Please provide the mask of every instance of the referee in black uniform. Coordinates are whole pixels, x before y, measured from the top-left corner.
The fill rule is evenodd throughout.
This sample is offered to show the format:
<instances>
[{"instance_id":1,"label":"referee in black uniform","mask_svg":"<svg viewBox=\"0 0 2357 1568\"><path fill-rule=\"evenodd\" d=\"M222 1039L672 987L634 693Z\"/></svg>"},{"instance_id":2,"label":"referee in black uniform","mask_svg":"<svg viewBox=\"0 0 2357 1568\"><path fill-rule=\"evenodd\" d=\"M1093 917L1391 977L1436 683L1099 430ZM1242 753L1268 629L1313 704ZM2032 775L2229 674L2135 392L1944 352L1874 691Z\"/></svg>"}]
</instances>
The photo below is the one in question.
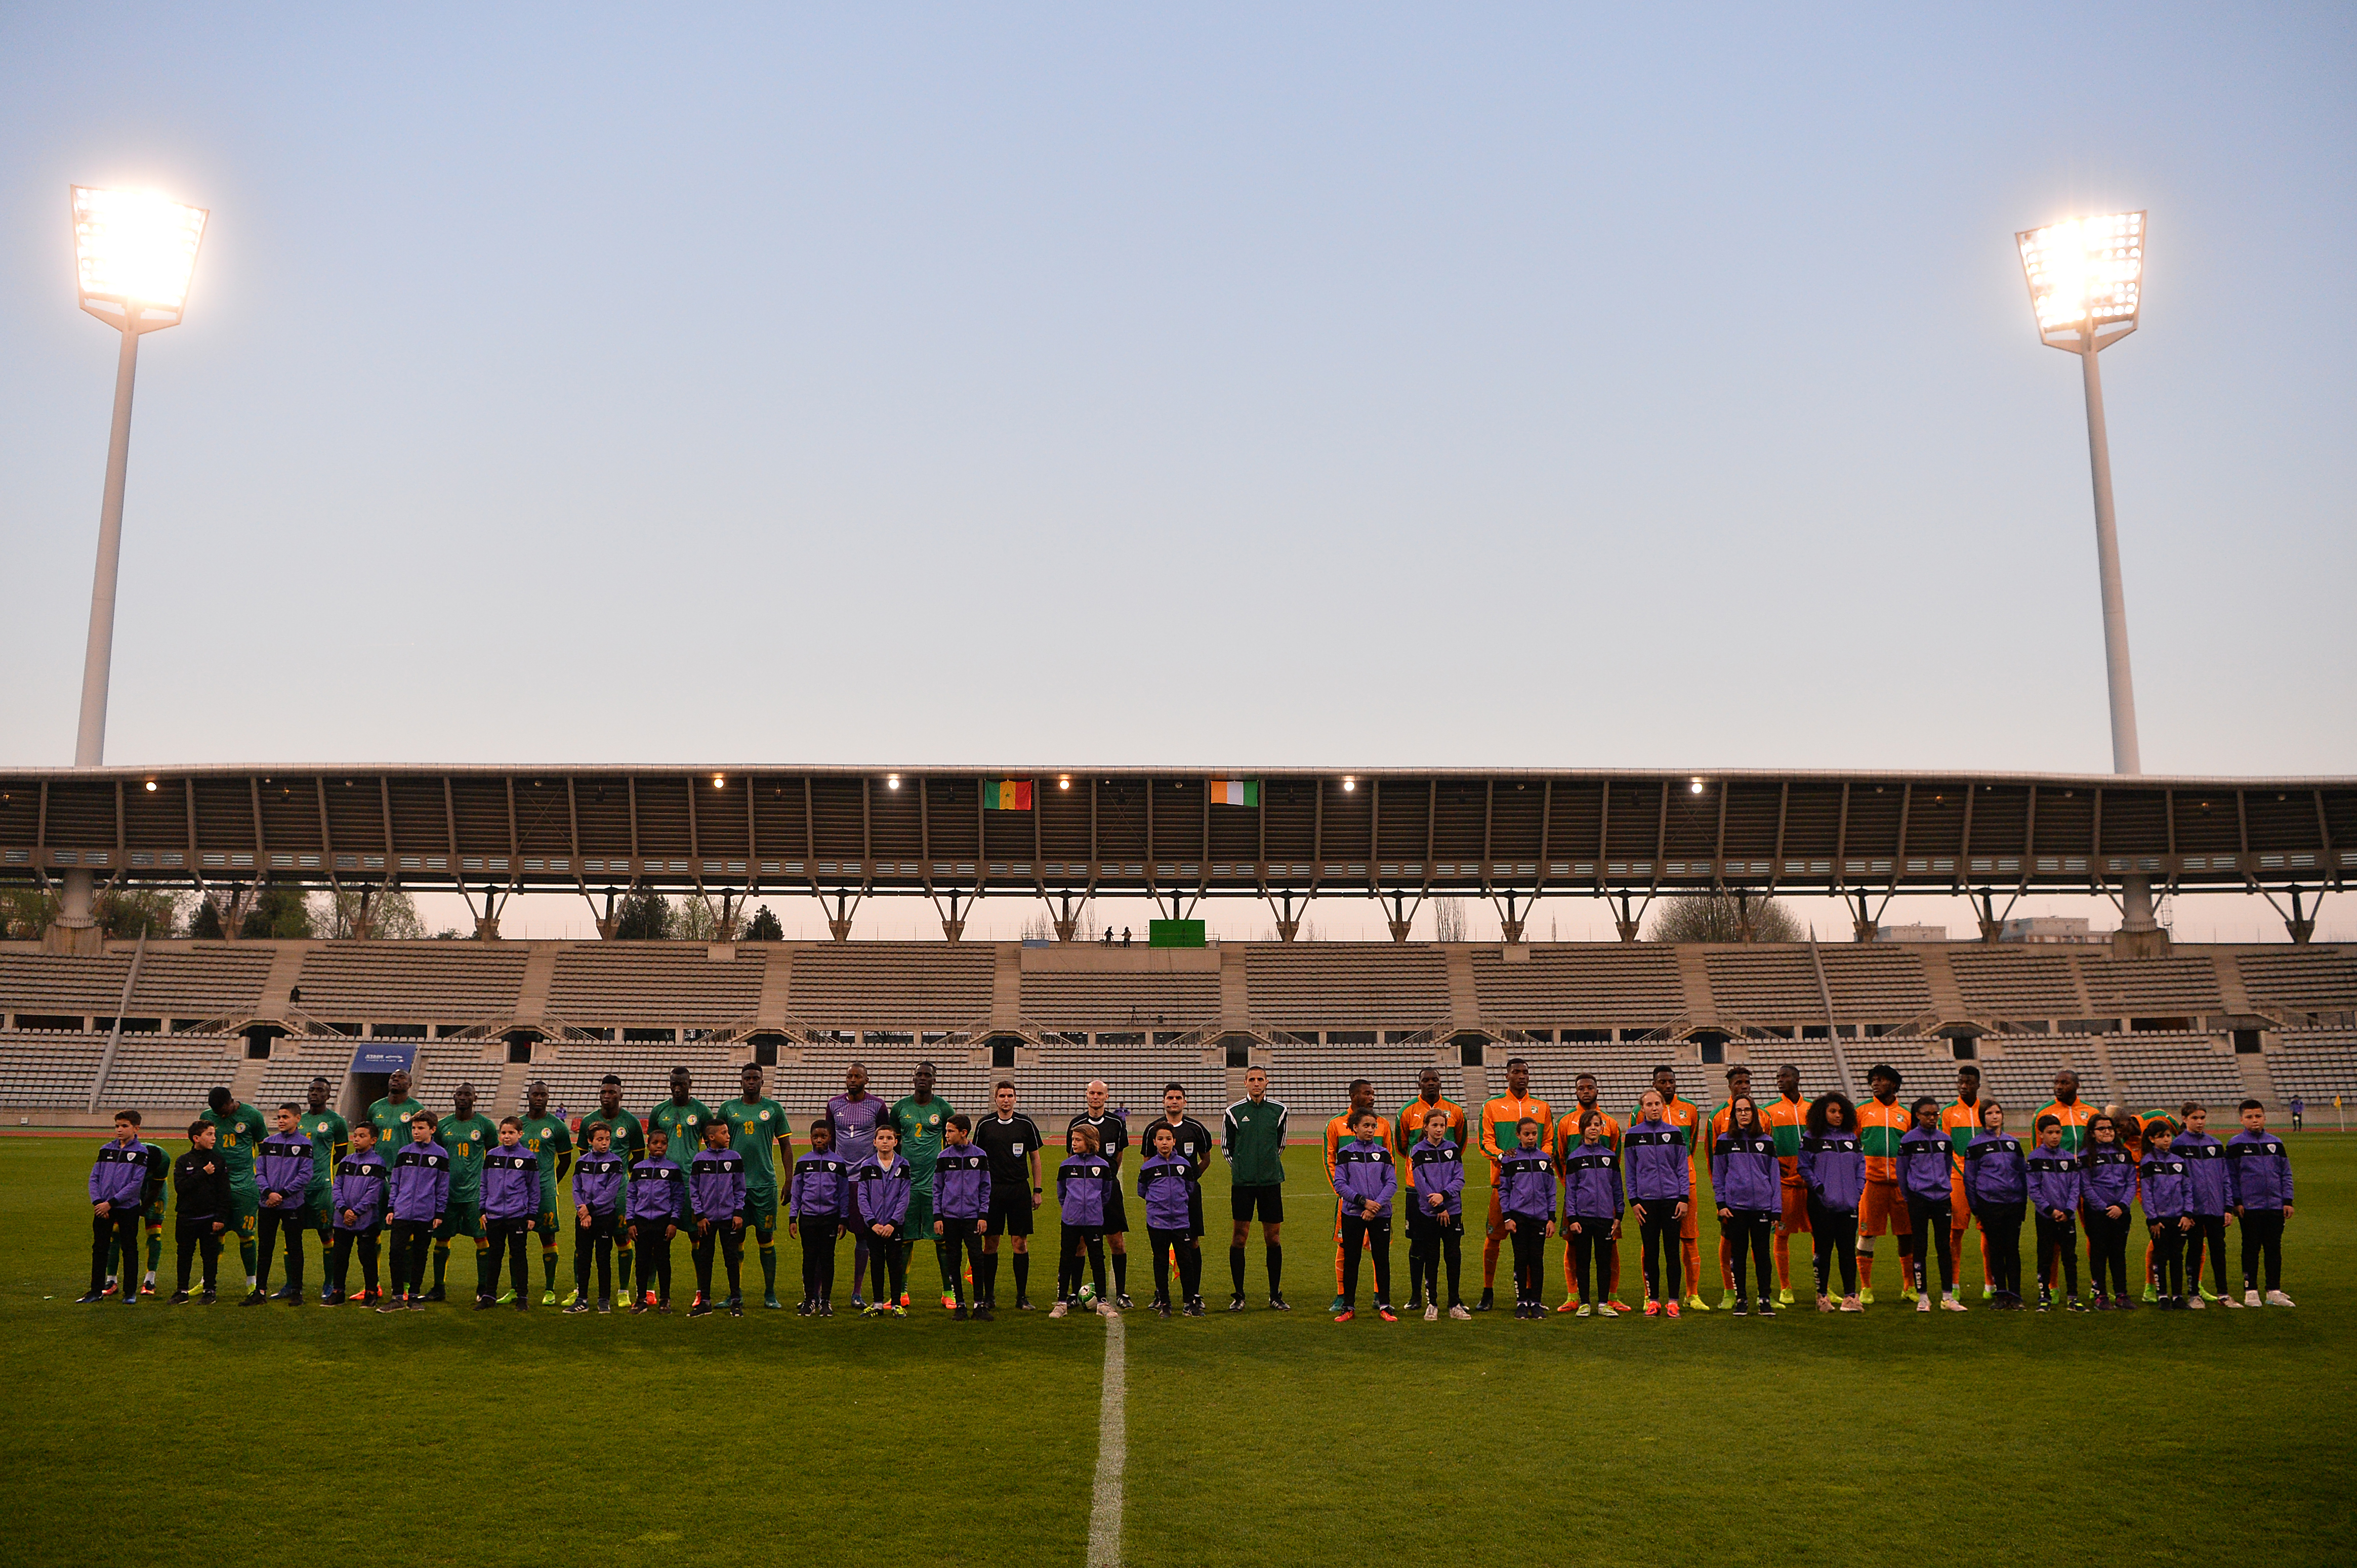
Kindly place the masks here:
<instances>
[{"instance_id":1,"label":"referee in black uniform","mask_svg":"<svg viewBox=\"0 0 2357 1568\"><path fill-rule=\"evenodd\" d=\"M1168 1083L1162 1096L1165 1116L1157 1125L1168 1124L1173 1131L1178 1155L1189 1161L1197 1174L1189 1185L1189 1233L1199 1240L1204 1235L1200 1174L1208 1167L1209 1157L1215 1144L1207 1129L1186 1112L1186 1095L1182 1085L1174 1081Z\"/></svg>"},{"instance_id":2,"label":"referee in black uniform","mask_svg":"<svg viewBox=\"0 0 2357 1568\"><path fill-rule=\"evenodd\" d=\"M995 1310L999 1236L1011 1235L1017 1311L1033 1310L1027 1293L1029 1269L1028 1239L1034 1230L1034 1212L1042 1202L1039 1173L1041 1135L1034 1122L1014 1111L1017 1090L1012 1081L1002 1079L994 1088L995 1114L976 1121L973 1140L985 1150L991 1163L992 1198L984 1244L982 1300Z\"/></svg>"},{"instance_id":3,"label":"referee in black uniform","mask_svg":"<svg viewBox=\"0 0 2357 1568\"><path fill-rule=\"evenodd\" d=\"M1071 1117L1067 1128L1088 1126L1098 1137L1100 1154L1114 1170L1115 1180L1105 1202L1103 1230L1110 1255L1116 1305L1125 1311L1134 1305L1126 1293L1126 1215L1120 1176L1122 1155L1129 1142L1125 1120L1107 1109L1108 1089L1103 1080L1092 1080L1085 1088L1086 1111Z\"/></svg>"}]
</instances>

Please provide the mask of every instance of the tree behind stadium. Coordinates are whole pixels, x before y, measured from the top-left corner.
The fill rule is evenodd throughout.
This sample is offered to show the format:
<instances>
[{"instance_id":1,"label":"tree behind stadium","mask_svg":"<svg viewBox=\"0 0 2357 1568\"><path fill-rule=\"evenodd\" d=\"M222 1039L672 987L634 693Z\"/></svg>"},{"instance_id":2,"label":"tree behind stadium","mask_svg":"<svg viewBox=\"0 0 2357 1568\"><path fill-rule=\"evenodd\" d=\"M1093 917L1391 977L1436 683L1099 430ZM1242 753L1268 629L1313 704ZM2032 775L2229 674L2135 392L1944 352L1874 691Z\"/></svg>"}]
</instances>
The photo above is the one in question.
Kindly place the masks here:
<instances>
[{"instance_id":1,"label":"tree behind stadium","mask_svg":"<svg viewBox=\"0 0 2357 1568\"><path fill-rule=\"evenodd\" d=\"M1663 899L1648 933L1650 940L1671 942L1787 942L1805 940L1800 922L1778 901L1770 897L1717 893L1674 895Z\"/></svg>"}]
</instances>

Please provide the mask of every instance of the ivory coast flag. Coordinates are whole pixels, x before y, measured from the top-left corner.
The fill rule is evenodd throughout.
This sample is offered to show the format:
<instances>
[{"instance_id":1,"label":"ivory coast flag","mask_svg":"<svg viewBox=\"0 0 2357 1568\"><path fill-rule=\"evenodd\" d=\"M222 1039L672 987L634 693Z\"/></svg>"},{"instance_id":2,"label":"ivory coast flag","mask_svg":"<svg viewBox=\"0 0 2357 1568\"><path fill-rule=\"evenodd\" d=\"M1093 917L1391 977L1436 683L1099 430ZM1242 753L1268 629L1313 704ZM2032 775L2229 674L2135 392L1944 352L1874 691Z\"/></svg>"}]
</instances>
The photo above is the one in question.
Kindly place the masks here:
<instances>
[{"instance_id":1,"label":"ivory coast flag","mask_svg":"<svg viewBox=\"0 0 2357 1568\"><path fill-rule=\"evenodd\" d=\"M1032 780L985 779L983 784L982 799L985 809L992 809L1028 811L1032 810Z\"/></svg>"},{"instance_id":2,"label":"ivory coast flag","mask_svg":"<svg viewBox=\"0 0 2357 1568\"><path fill-rule=\"evenodd\" d=\"M1260 781L1256 779L1208 779L1207 784L1210 804L1251 807L1259 805Z\"/></svg>"}]
</instances>

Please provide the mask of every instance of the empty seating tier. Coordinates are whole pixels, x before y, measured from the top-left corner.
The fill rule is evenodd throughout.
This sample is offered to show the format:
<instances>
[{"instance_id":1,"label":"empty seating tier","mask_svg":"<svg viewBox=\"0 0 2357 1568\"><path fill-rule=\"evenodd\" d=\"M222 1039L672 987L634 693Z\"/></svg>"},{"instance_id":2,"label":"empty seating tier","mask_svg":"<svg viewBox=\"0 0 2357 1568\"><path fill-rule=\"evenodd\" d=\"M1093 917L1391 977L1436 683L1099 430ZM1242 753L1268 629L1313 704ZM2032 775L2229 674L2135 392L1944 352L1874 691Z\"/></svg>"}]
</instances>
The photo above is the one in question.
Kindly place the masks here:
<instances>
[{"instance_id":1,"label":"empty seating tier","mask_svg":"<svg viewBox=\"0 0 2357 1568\"><path fill-rule=\"evenodd\" d=\"M422 1043L414 1061L412 1091L415 1099L440 1116L452 1112L454 1091L460 1083L472 1081L487 1112L502 1077L504 1044L495 1040Z\"/></svg>"},{"instance_id":2,"label":"empty seating tier","mask_svg":"<svg viewBox=\"0 0 2357 1568\"><path fill-rule=\"evenodd\" d=\"M2008 1130L2027 1136L2031 1130L2028 1116L2053 1099L2054 1079L2065 1068L2079 1075L2079 1098L2092 1105L2103 1105L2112 1098L2093 1042L2082 1036L2010 1035L2003 1036L2001 1055L1981 1057L1984 1097L2006 1107Z\"/></svg>"},{"instance_id":3,"label":"empty seating tier","mask_svg":"<svg viewBox=\"0 0 2357 1568\"><path fill-rule=\"evenodd\" d=\"M796 1017L821 1027L853 1028L888 1025L909 1027L931 1024L955 1027L991 1014L996 952L991 945L878 943L858 945L802 946L792 950L787 1010Z\"/></svg>"},{"instance_id":4,"label":"empty seating tier","mask_svg":"<svg viewBox=\"0 0 2357 1568\"><path fill-rule=\"evenodd\" d=\"M2223 1003L2214 962L2209 957L2126 960L2082 954L2079 968L2095 1017L2115 1017L2135 1015L2194 1015L2222 1010Z\"/></svg>"},{"instance_id":5,"label":"empty seating tier","mask_svg":"<svg viewBox=\"0 0 2357 1568\"><path fill-rule=\"evenodd\" d=\"M1136 972L1031 972L1024 974L1021 990L1023 1016L1045 1026L1064 1030L1138 1026L1188 1026L1219 1020L1221 1005L1220 979L1216 972L1200 971L1157 972L1148 970Z\"/></svg>"},{"instance_id":6,"label":"empty seating tier","mask_svg":"<svg viewBox=\"0 0 2357 1568\"><path fill-rule=\"evenodd\" d=\"M565 947L556 954L548 1005L554 1015L580 1027L647 1025L721 1027L754 1015L759 1004L767 956L758 948L735 949L733 957L715 960L704 944L615 942Z\"/></svg>"},{"instance_id":7,"label":"empty seating tier","mask_svg":"<svg viewBox=\"0 0 2357 1568\"><path fill-rule=\"evenodd\" d=\"M1775 1091L1775 1076L1781 1066L1791 1065L1798 1069L1803 1098L1812 1098L1820 1093L1840 1090L1843 1082L1833 1045L1825 1039L1753 1039L1745 1042L1749 1066L1752 1069L1751 1091L1755 1100L1764 1106ZM1859 1042L1859 1049L1869 1049L1882 1042ZM1911 1092L1934 1092L1928 1089L1912 1089Z\"/></svg>"},{"instance_id":8,"label":"empty seating tier","mask_svg":"<svg viewBox=\"0 0 2357 1568\"><path fill-rule=\"evenodd\" d=\"M105 1108L125 1106L174 1112L183 1122L205 1109L210 1090L229 1083L236 1071L243 1036L124 1035L104 1087Z\"/></svg>"},{"instance_id":9,"label":"empty seating tier","mask_svg":"<svg viewBox=\"0 0 2357 1568\"><path fill-rule=\"evenodd\" d=\"M2331 1099L2338 1094L2346 1101L2357 1100L2357 1030L2342 1029L2289 1031L2283 1035L2279 1047L2269 1058L2271 1079L2278 1099L2303 1098L2308 1116L2322 1117L2330 1112Z\"/></svg>"},{"instance_id":10,"label":"empty seating tier","mask_svg":"<svg viewBox=\"0 0 2357 1568\"><path fill-rule=\"evenodd\" d=\"M105 1035L59 1031L0 1031L0 1107L40 1107L81 1111L86 1108L95 1084L105 1042Z\"/></svg>"},{"instance_id":11,"label":"empty seating tier","mask_svg":"<svg viewBox=\"0 0 2357 1568\"><path fill-rule=\"evenodd\" d=\"M2346 1010L2357 1005L2357 952L2347 949L2314 947L2235 954L2234 961L2247 994L2254 1005L2313 1010Z\"/></svg>"},{"instance_id":12,"label":"empty seating tier","mask_svg":"<svg viewBox=\"0 0 2357 1568\"><path fill-rule=\"evenodd\" d=\"M1253 944L1247 955L1247 987L1251 1015L1294 1033L1330 1028L1378 1027L1414 1028L1429 1025L1450 1013L1450 995L1444 952L1436 946L1385 946L1355 943Z\"/></svg>"},{"instance_id":13,"label":"empty seating tier","mask_svg":"<svg viewBox=\"0 0 2357 1568\"><path fill-rule=\"evenodd\" d=\"M2204 1034L2149 1034L2113 1036L2106 1047L2114 1076L2114 1097L2131 1110L2158 1107L2173 1110L2188 1099L2208 1102L2220 1123L2231 1122L2233 1107L2244 1095L2240 1068L2227 1045Z\"/></svg>"},{"instance_id":14,"label":"empty seating tier","mask_svg":"<svg viewBox=\"0 0 2357 1568\"><path fill-rule=\"evenodd\" d=\"M330 1107L339 1102L359 1041L347 1036L283 1036L272 1043L271 1057L255 1090L255 1101L267 1112L286 1101L304 1103L308 1084L313 1077L325 1077L330 1084Z\"/></svg>"},{"instance_id":15,"label":"empty seating tier","mask_svg":"<svg viewBox=\"0 0 2357 1568\"><path fill-rule=\"evenodd\" d=\"M2087 1004L2079 986L2076 969L2068 954L1960 946L1946 956L1968 1012L1984 1017L2012 1019L2047 1019L2084 1015Z\"/></svg>"},{"instance_id":16,"label":"empty seating tier","mask_svg":"<svg viewBox=\"0 0 2357 1568\"><path fill-rule=\"evenodd\" d=\"M1770 1024L1785 1023L1802 1019L1824 1021L1825 1013L1824 998L1818 984L1815 966L1805 949L1781 946L1711 948L1704 954L1712 996L1721 1019Z\"/></svg>"},{"instance_id":17,"label":"empty seating tier","mask_svg":"<svg viewBox=\"0 0 2357 1568\"><path fill-rule=\"evenodd\" d=\"M1417 1075L1424 1067L1440 1066L1444 1095L1464 1106L1463 1071L1451 1049L1445 1063L1431 1046L1342 1044L1324 1044L1278 1049L1269 1065L1270 1095L1286 1104L1291 1136L1319 1134L1327 1120L1341 1112L1349 1103L1348 1084L1361 1076L1373 1083L1375 1109L1387 1119L1417 1092ZM1478 1115L1479 1106L1465 1106L1469 1118Z\"/></svg>"},{"instance_id":18,"label":"empty seating tier","mask_svg":"<svg viewBox=\"0 0 2357 1568\"><path fill-rule=\"evenodd\" d=\"M535 1063L531 1077L548 1085L551 1108L575 1119L597 1108L603 1077L609 1072L620 1078L623 1105L640 1117L670 1092L670 1073L674 1067L686 1067L691 1072L694 1096L714 1109L739 1093L738 1071L726 1047L687 1044L567 1040L556 1046L547 1059ZM771 1081L769 1088L775 1098L777 1085Z\"/></svg>"},{"instance_id":19,"label":"empty seating tier","mask_svg":"<svg viewBox=\"0 0 2357 1568\"><path fill-rule=\"evenodd\" d=\"M70 958L20 952L0 952L0 1011L15 1014L113 1016L129 971L130 954L113 951L100 958Z\"/></svg>"},{"instance_id":20,"label":"empty seating tier","mask_svg":"<svg viewBox=\"0 0 2357 1568\"><path fill-rule=\"evenodd\" d=\"M1910 1017L1930 1008L1932 1001L1920 955L1903 947L1867 946L1819 947L1836 1020L1889 1021Z\"/></svg>"},{"instance_id":21,"label":"empty seating tier","mask_svg":"<svg viewBox=\"0 0 2357 1568\"><path fill-rule=\"evenodd\" d=\"M1517 1027L1535 1029L1559 1026L1652 1028L1669 1023L1684 1012L1685 1004L1674 948L1647 943L1604 946L1549 946L1531 948L1527 961L1506 962L1495 949L1477 948L1470 956L1480 1014Z\"/></svg>"},{"instance_id":22,"label":"empty seating tier","mask_svg":"<svg viewBox=\"0 0 2357 1568\"><path fill-rule=\"evenodd\" d=\"M1626 1123L1630 1112L1652 1081L1652 1069L1670 1058L1669 1048L1634 1042L1620 1044L1575 1042L1556 1045L1537 1044L1510 1047L1492 1047L1487 1054L1487 1079L1491 1094L1506 1093L1506 1062L1511 1057L1521 1056L1530 1064L1532 1094L1548 1101L1557 1120L1577 1104L1576 1079L1581 1073L1593 1073L1598 1079L1598 1105ZM1691 1078L1694 1069L1682 1069L1681 1094L1706 1105L1716 1103L1717 1096ZM1469 1115L1478 1118L1480 1106L1468 1106Z\"/></svg>"},{"instance_id":23,"label":"empty seating tier","mask_svg":"<svg viewBox=\"0 0 2357 1568\"><path fill-rule=\"evenodd\" d=\"M844 1092L845 1072L855 1060L867 1070L867 1090L888 1106L911 1091L914 1069L922 1060L935 1063L934 1091L956 1111L977 1116L989 1112L991 1086L999 1077L1013 1079L1022 1087L1032 1087L1022 1071L972 1066L964 1051L949 1051L920 1044L829 1043L804 1047L799 1066L775 1072L770 1091L796 1122L798 1137L808 1118L823 1112L828 1099ZM1040 1109L1027 1097L1022 1108L1038 1116ZM723 1091L721 1098L733 1097L734 1087Z\"/></svg>"},{"instance_id":24,"label":"empty seating tier","mask_svg":"<svg viewBox=\"0 0 2357 1568\"><path fill-rule=\"evenodd\" d=\"M1165 1085L1179 1081L1187 1094L1189 1113L1219 1137L1226 1101L1223 1067L1205 1064L1200 1050L1179 1052L1142 1046L1105 1047L1053 1042L1040 1050L1039 1064L1002 1074L1016 1080L1022 1090L1022 1103L1056 1144L1060 1160L1061 1137L1067 1120L1084 1107L1086 1084L1095 1078L1106 1081L1109 1106L1125 1112L1133 1134L1161 1112Z\"/></svg>"},{"instance_id":25,"label":"empty seating tier","mask_svg":"<svg viewBox=\"0 0 2357 1568\"><path fill-rule=\"evenodd\" d=\"M317 1018L339 1021L353 1018L416 1022L472 1023L498 1013L513 1013L519 1002L527 958L522 949L450 942L446 952L416 942L340 941L322 944L305 957L297 983L302 1011Z\"/></svg>"}]
</instances>

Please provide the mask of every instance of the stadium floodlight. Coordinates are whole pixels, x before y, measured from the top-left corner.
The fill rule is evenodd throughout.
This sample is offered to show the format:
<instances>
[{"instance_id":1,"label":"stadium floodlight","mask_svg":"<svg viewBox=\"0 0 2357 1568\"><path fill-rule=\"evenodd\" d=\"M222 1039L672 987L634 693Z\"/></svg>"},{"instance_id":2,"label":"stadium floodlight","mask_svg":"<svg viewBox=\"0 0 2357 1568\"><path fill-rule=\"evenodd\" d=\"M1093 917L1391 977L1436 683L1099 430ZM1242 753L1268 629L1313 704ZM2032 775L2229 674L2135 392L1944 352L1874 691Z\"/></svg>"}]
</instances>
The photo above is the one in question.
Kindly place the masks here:
<instances>
[{"instance_id":1,"label":"stadium floodlight","mask_svg":"<svg viewBox=\"0 0 2357 1568\"><path fill-rule=\"evenodd\" d=\"M2094 510L2115 772L2134 776L2141 771L2127 630L2098 353L2136 330L2139 320L2147 233L2147 212L2138 211L2068 220L2016 234L2040 341L2079 356L2082 360ZM2131 876L2122 887L2123 933L2155 932L2149 879Z\"/></svg>"},{"instance_id":2,"label":"stadium floodlight","mask_svg":"<svg viewBox=\"0 0 2357 1568\"><path fill-rule=\"evenodd\" d=\"M121 340L75 757L76 767L99 767L102 759L130 421L138 337L181 322L209 212L152 194L73 186L70 190L79 303L83 310L119 329ZM68 872L59 924L68 928L91 927L92 879L87 869Z\"/></svg>"}]
</instances>

